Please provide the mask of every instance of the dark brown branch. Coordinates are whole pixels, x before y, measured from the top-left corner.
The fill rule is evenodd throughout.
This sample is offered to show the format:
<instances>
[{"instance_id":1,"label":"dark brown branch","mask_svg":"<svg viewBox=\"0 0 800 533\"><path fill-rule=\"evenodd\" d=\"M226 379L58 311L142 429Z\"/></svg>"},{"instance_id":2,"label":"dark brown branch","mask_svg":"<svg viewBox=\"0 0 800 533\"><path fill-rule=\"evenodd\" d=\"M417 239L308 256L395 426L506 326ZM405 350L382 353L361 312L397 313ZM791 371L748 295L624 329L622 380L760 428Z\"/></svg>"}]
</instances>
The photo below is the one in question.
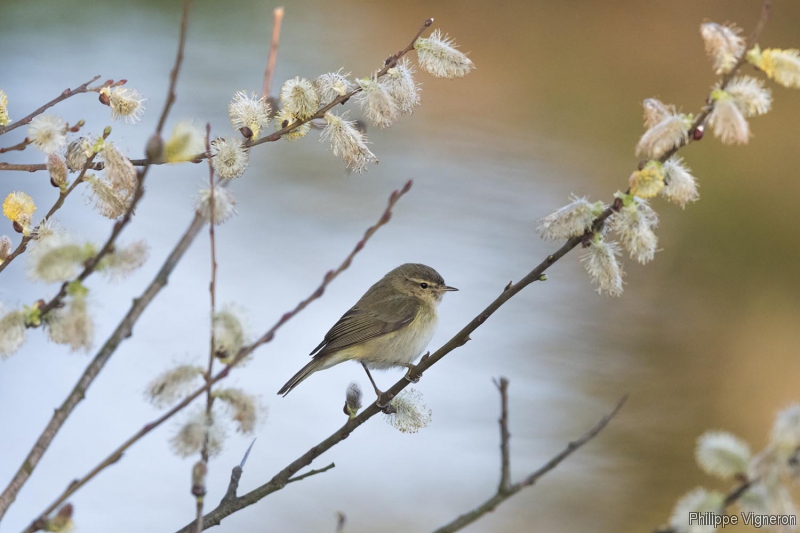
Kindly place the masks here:
<instances>
[{"instance_id":1,"label":"dark brown branch","mask_svg":"<svg viewBox=\"0 0 800 533\"><path fill-rule=\"evenodd\" d=\"M92 92L96 89L89 89L88 86L100 78L102 76L98 75L87 82L81 85L74 90L66 89L57 97L42 106L24 118L5 126L0 126L0 136L17 128L30 123L33 118L62 101L79 93Z\"/></svg>"},{"instance_id":2,"label":"dark brown branch","mask_svg":"<svg viewBox=\"0 0 800 533\"><path fill-rule=\"evenodd\" d=\"M627 399L626 395L618 403L612 412L604 417L590 430L578 439L569 443L563 450L534 472L519 482L509 486L507 490L498 490L495 495L473 510L460 516L448 524L437 529L433 533L452 533L460 530L492 511L500 504L525 488L533 485L542 477L554 469L568 457L599 434L619 411Z\"/></svg>"},{"instance_id":3,"label":"dark brown branch","mask_svg":"<svg viewBox=\"0 0 800 533\"><path fill-rule=\"evenodd\" d=\"M233 367L262 344L270 342L279 328L313 301L321 297L326 287L344 270L350 265L355 255L361 250L372 235L382 226L390 220L392 209L398 200L411 188L412 182L410 181L400 190L394 191L390 197L389 203L378 222L367 230L364 237L356 245L354 249L337 269L329 272L325 275L322 283L309 297L299 303L293 310L286 313L280 319L267 333L254 343L242 349L232 362L205 383L206 384L189 395L162 416L144 426L116 449L84 476L73 481L61 495L26 529L24 533L32 533L37 531L36 525L56 509L63 502L107 467L117 462L132 445L175 415L219 381L226 378ZM75 403L82 398L83 392L113 351L113 348L105 357L100 366L90 377L86 386L82 385L79 392L71 394L68 401L76 394ZM59 421L52 435L50 435L41 453L46 449L58 429L69 413L66 413ZM202 222L200 215L196 215L195 221L201 220L192 238L199 232ZM131 333L129 327L126 332ZM25 469L26 462L21 469ZM121 337L114 346L120 342ZM141 313L140 309L136 317Z\"/></svg>"},{"instance_id":4,"label":"dark brown branch","mask_svg":"<svg viewBox=\"0 0 800 533\"><path fill-rule=\"evenodd\" d=\"M500 393L501 399L501 416L499 420L501 441L500 447L501 451L501 475L497 493L505 493L509 491L511 487L510 460L510 434L508 428L508 386L509 382L506 378L502 377L498 381L494 381Z\"/></svg>"},{"instance_id":5,"label":"dark brown branch","mask_svg":"<svg viewBox=\"0 0 800 533\"><path fill-rule=\"evenodd\" d=\"M284 7L276 7L273 13L273 28L268 60L263 79L261 92L261 96L265 98L269 97L271 85L276 63L278 47L280 40L280 34L284 12Z\"/></svg>"},{"instance_id":6,"label":"dark brown branch","mask_svg":"<svg viewBox=\"0 0 800 533\"><path fill-rule=\"evenodd\" d=\"M128 312L85 370L72 390L60 407L56 409L50 421L0 497L0 519L15 499L18 493L38 464L60 429L75 408L84 398L87 390L112 355L123 341L130 336L134 325L147 307L151 303L166 284L172 272L202 228L204 221L200 215L196 215L189 227L169 255L153 280L142 294L134 300Z\"/></svg>"}]
</instances>

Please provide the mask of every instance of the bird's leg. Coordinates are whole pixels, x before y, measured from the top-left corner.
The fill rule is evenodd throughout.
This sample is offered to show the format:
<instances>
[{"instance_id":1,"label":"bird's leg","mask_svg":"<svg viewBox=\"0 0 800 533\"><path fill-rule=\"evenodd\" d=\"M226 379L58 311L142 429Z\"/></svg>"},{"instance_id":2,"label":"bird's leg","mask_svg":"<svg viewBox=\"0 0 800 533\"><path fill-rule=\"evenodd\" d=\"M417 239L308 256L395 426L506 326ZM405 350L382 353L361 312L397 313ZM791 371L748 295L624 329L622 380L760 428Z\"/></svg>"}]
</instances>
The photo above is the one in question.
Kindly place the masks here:
<instances>
[{"instance_id":1,"label":"bird's leg","mask_svg":"<svg viewBox=\"0 0 800 533\"><path fill-rule=\"evenodd\" d=\"M367 374L368 377L373 387L375 392L378 397L376 403L379 408L384 409L388 407L388 402L382 405L381 400L384 394L377 386L367 367L365 363L361 362L362 366Z\"/></svg>"},{"instance_id":2,"label":"bird's leg","mask_svg":"<svg viewBox=\"0 0 800 533\"><path fill-rule=\"evenodd\" d=\"M419 372L414 375L418 365L410 364L403 364L402 366L406 367L408 370L405 376L406 380L412 383L418 383L422 376L422 372ZM421 362L428 358L431 352L427 352L420 360Z\"/></svg>"}]
</instances>

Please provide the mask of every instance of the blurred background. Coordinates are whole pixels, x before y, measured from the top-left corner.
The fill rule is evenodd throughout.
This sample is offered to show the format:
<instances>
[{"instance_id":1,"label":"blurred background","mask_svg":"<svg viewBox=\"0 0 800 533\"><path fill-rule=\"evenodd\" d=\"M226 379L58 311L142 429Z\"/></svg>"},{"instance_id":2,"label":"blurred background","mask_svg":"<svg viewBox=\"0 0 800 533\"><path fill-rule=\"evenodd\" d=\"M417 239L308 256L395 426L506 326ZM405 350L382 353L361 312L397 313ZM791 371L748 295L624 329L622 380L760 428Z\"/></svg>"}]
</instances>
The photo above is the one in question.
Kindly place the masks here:
<instances>
[{"instance_id":1,"label":"blurred background","mask_svg":"<svg viewBox=\"0 0 800 533\"><path fill-rule=\"evenodd\" d=\"M446 296L432 349L441 345L490 302L510 280L516 281L560 245L539 240L536 220L567 202L570 192L609 201L638 163L632 151L642 131L641 100L653 96L695 113L716 80L698 32L701 21L735 21L749 33L760 15L756 0L505 2L301 2L287 4L273 93L287 77L316 75L341 68L363 77L407 44L425 18L452 35L478 68L463 80L447 81L420 74L423 105L392 128L367 132L381 163L364 175L348 175L315 131L298 143L279 142L254 148L250 170L233 185L240 214L217 231L219 262L218 302L236 302L249 310L253 334L260 334L317 286L325 271L336 266L383 210L390 192L413 177L415 186L396 208L394 216L324 296L291 322L227 382L260 395L268 409L239 489L254 489L341 425L344 389L354 379L370 390L361 368L347 363L315 375L285 399L275 395L339 316L384 272L406 261L429 263L461 291ZM444 359L417 384L433 414L433 424L416 435L401 434L376 418L315 463L316 468L335 461L336 469L298 483L223 521L220 531L334 531L337 511L345 512L352 533L430 531L492 496L499 476L498 395L491 378L509 376L513 476L519 480L589 428L627 392L631 399L605 432L552 473L471 527L470 532L541 530L648 531L666 521L676 498L699 484L726 489L698 471L693 459L695 440L704 430L725 428L762 449L776 412L800 398L800 309L797 153L800 148L800 93L773 85L774 111L752 121L753 139L746 147L723 146L710 135L681 152L701 183L701 201L683 210L658 199L660 251L646 268L625 260L627 289L619 300L596 295L573 252L548 272L549 281L526 288L472 335L473 340ZM60 92L92 78L126 78L148 98L148 111L137 127L114 123L113 140L138 158L160 112L177 41L181 2L4 0L0 86L9 94L11 118L19 119ZM152 377L177 363L205 361L208 341L208 238L204 232L70 418L0 526L0 532L19 531L76 478L158 413L141 396ZM196 1L176 103L167 128L182 118L211 123L215 135L232 134L225 107L235 91L260 89L276 2L249 0L229 2ZM179 460L168 449L178 421L161 427L71 499L80 531L174 531L194 517L189 471L195 459ZM33 330L21 352L0 364L0 483L4 487L93 354L71 354ZM122 241L146 239L152 248L149 263L129 279L114 285L95 275L90 282L99 347L152 277L192 217L192 198L208 177L205 164L153 168L144 198ZM761 46L800 47L800 3L777 0ZM76 193L56 217L71 231L99 243L112 228ZM208 506L215 507L251 439L232 434L222 454L210 463ZM27 304L58 289L28 282L20 259L0 275L0 299L11 305ZM71 123L84 118L87 132L100 132L109 122L109 111L91 94L74 97L54 110ZM42 214L57 196L44 173L1 173L0 195L23 189L34 197ZM31 149L2 158L12 162L44 162L42 155ZM398 371L376 376L384 388L401 376ZM3 147L23 139L22 129L3 137Z\"/></svg>"}]
</instances>

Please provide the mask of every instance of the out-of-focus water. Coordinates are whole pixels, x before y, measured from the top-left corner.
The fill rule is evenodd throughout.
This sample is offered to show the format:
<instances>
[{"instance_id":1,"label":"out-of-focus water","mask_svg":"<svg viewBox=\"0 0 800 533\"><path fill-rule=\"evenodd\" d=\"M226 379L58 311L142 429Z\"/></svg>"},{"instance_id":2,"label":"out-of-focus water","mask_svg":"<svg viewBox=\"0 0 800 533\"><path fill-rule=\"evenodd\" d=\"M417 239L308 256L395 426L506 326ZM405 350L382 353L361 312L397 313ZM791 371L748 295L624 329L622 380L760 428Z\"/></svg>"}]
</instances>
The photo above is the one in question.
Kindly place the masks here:
<instances>
[{"instance_id":1,"label":"out-of-focus water","mask_svg":"<svg viewBox=\"0 0 800 533\"><path fill-rule=\"evenodd\" d=\"M390 129L368 131L381 163L363 176L348 176L313 131L304 141L257 147L247 174L233 185L240 215L218 229L219 301L238 303L250 311L253 334L259 334L314 289L326 271L338 264L382 211L391 191L414 178L414 189L396 206L395 215L321 299L288 324L229 383L260 394L268 410L239 489L253 489L341 425L344 388L354 379L369 387L357 365L345 364L314 376L284 400L273 393L301 366L327 329L376 279L401 262L429 263L461 291L446 296L434 348L445 342L513 280L517 280L558 246L536 238L536 219L565 203L570 192L608 200L636 165L632 149L641 131L640 100L653 95L695 111L714 80L697 31L701 20L737 21L749 31L759 11L755 2L681 0L664 5L646 2L535 2L498 5L488 2L323 3L295 2L287 6L275 82L339 69L364 75L408 42L423 20L431 16L469 52L478 69L461 81L438 80L422 74L423 106ZM314 464L337 463L334 470L298 483L225 520L222 531L333 531L336 510L348 514L348 531L429 531L491 496L498 478L498 397L490 378L503 375L511 379L512 472L519 479L595 423L625 393L632 395L624 410L599 438L537 484L467 530L471 531L578 530L648 530L665 520L675 499L698 483L709 483L691 462L695 438L705 429L729 429L761 447L775 412L798 397L798 227L795 221L800 189L796 175L800 93L776 87L774 113L752 121L754 139L747 147L723 147L710 136L683 154L701 181L702 200L684 211L659 201L661 251L647 268L626 261L626 293L617 301L594 294L574 253L505 306L417 385L434 413L431 427L407 436L375 419ZM5 1L0 86L9 94L12 119L21 117L68 86L73 87L94 76L125 79L150 99L144 121L136 127L114 124L113 139L138 157L161 108L176 44L180 5L154 3ZM203 233L69 420L0 526L1 531L19 531L67 485L158 413L142 400L142 390L155 375L177 362L204 361L208 342L208 239ZM196 3L171 124L187 117L212 124L214 134L229 135L226 105L235 90L260 88L274 3ZM72 498L80 531L175 530L193 517L188 474L194 461L176 459L167 448L172 426L158 430ZM22 352L0 364L0 482L4 485L87 363L87 355L69 354L32 331ZM99 346L152 277L191 218L191 198L207 177L206 165L154 168L136 218L121 240L147 239L152 257L141 271L116 286L98 277L90 280ZM28 282L20 259L0 275L0 299L14 306L52 295L57 288ZM777 0L763 44L800 47L800 6L788 0ZM250 440L232 434L222 455L210 463L208 506L215 506ZM98 242L111 228L77 194L57 216L69 230ZM43 212L56 196L43 174L2 173L0 194L25 189ZM108 109L83 94L55 108L68 121L86 118L88 131L99 132L108 122ZM2 159L24 163L43 159L31 148ZM384 387L400 376L393 372L377 376ZM3 147L22 139L20 130L3 138Z\"/></svg>"}]
</instances>

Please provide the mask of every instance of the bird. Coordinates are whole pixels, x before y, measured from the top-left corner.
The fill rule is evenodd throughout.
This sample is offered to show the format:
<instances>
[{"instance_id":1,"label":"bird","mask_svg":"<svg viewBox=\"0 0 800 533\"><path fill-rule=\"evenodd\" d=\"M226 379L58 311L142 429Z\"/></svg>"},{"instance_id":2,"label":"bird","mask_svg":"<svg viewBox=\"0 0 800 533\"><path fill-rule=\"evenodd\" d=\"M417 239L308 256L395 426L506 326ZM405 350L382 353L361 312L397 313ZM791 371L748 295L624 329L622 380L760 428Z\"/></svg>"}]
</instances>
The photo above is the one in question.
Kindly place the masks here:
<instances>
[{"instance_id":1,"label":"bird","mask_svg":"<svg viewBox=\"0 0 800 533\"><path fill-rule=\"evenodd\" d=\"M379 399L382 395L368 369L384 369L403 367L408 369L407 378L415 367L412 363L420 356L434 335L438 320L437 308L445 292L459 290L446 284L442 276L431 267L417 263L406 263L390 271L380 280L371 286L355 305L342 316L327 333L321 343L311 352L312 361L299 370L277 393L285 396L313 373L350 360L361 362Z\"/></svg>"}]
</instances>

